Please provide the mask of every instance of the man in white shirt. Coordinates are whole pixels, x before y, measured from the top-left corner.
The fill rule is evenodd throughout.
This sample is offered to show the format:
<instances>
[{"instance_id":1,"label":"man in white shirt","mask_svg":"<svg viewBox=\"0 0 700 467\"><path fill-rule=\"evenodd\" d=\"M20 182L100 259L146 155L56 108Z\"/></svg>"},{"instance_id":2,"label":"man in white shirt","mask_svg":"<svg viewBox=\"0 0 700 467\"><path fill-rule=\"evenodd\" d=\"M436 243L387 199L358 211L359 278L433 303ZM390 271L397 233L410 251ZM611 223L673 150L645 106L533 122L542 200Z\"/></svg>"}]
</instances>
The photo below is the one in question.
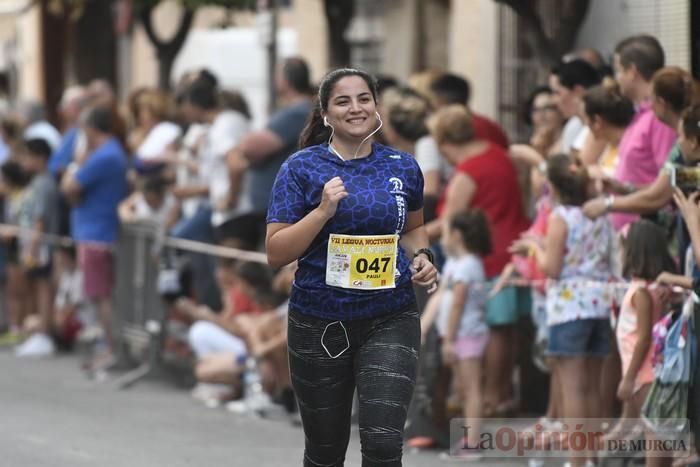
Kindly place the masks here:
<instances>
[{"instance_id":1,"label":"man in white shirt","mask_svg":"<svg viewBox=\"0 0 700 467\"><path fill-rule=\"evenodd\" d=\"M240 112L224 109L219 105L217 88L207 81L197 79L182 94L181 109L187 121L209 125L200 145L196 148L199 165L199 180L189 185L175 187L174 192L179 199L202 198L197 210L191 218L184 220L174 228L173 235L181 238L209 242L213 240L212 219L216 219L215 214L227 206L230 180L226 156L228 152L239 144L249 129L249 122Z\"/></svg>"},{"instance_id":2,"label":"man in white shirt","mask_svg":"<svg viewBox=\"0 0 700 467\"><path fill-rule=\"evenodd\" d=\"M178 222L170 233L175 237L202 242L211 243L215 241L214 223L219 222L223 212L227 210L230 203L229 195L230 177L227 161L227 153L237 146L249 129L248 121L241 113L223 108L219 101L219 92L215 82L206 76L197 78L185 89L180 98L180 109L185 119L192 123L206 125L206 129L193 149L198 168L198 177L186 185L174 187L173 193L181 201L189 199L199 199L198 205L193 215ZM220 295L213 272L215 268L213 256L192 254L192 265L194 272L194 287L201 302L215 310L221 309Z\"/></svg>"},{"instance_id":3,"label":"man in white shirt","mask_svg":"<svg viewBox=\"0 0 700 467\"><path fill-rule=\"evenodd\" d=\"M561 153L570 154L572 150L579 151L582 147L588 132L581 118L583 106L582 99L587 90L601 81L596 69L586 61L579 59L575 59L562 64L550 73L549 84L555 96L556 103L564 117L568 119L562 132L561 143Z\"/></svg>"}]
</instances>

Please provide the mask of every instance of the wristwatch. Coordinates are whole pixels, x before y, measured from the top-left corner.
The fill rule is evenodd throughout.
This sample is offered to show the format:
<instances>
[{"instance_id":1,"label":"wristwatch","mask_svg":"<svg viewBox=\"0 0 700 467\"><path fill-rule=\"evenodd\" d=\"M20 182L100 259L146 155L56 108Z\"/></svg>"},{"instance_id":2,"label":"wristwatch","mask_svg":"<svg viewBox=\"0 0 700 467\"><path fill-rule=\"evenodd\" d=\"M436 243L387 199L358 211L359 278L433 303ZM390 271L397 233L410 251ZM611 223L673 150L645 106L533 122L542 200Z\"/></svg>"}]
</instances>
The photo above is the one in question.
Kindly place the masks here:
<instances>
[{"instance_id":1,"label":"wristwatch","mask_svg":"<svg viewBox=\"0 0 700 467\"><path fill-rule=\"evenodd\" d=\"M422 254L426 255L431 264L434 264L434 253L428 248L422 248L417 250L416 250L414 254L414 258L421 254Z\"/></svg>"}]
</instances>

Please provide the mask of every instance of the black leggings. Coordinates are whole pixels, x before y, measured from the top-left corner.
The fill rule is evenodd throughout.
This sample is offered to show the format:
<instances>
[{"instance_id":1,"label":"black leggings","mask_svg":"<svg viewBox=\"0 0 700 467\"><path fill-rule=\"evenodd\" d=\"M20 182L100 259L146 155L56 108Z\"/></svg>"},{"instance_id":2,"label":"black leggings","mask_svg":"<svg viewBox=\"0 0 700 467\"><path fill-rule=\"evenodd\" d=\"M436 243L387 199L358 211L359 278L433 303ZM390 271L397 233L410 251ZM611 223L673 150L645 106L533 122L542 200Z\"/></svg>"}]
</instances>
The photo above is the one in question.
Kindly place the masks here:
<instances>
[{"instance_id":1,"label":"black leggings","mask_svg":"<svg viewBox=\"0 0 700 467\"><path fill-rule=\"evenodd\" d=\"M305 435L304 467L332 467L343 466L350 435L350 422L354 390L357 385L359 401L359 429L362 449L363 467L383 466L401 466L404 424L414 388L420 342L420 326L417 308L413 305L408 309L377 318L348 321L342 323L347 331L347 341L343 328L336 322L320 319L290 310L288 325L289 363L292 383L298 402ZM322 339L331 355L336 356L349 344L349 348L334 360L322 346Z\"/></svg>"}]
</instances>

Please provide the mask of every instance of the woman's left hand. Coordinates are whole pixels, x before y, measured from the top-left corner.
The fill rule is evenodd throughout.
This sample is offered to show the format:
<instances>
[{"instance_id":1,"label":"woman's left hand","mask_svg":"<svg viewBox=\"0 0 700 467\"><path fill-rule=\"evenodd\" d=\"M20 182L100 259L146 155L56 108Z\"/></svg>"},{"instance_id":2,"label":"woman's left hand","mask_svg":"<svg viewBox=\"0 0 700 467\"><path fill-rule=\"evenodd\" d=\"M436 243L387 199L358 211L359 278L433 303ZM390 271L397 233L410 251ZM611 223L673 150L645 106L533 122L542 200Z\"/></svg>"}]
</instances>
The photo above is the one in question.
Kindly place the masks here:
<instances>
[{"instance_id":1,"label":"woman's left hand","mask_svg":"<svg viewBox=\"0 0 700 467\"><path fill-rule=\"evenodd\" d=\"M516 255L524 256L528 256L535 247L536 243L530 238L526 237L522 237L512 243L508 250L509 253Z\"/></svg>"},{"instance_id":2,"label":"woman's left hand","mask_svg":"<svg viewBox=\"0 0 700 467\"><path fill-rule=\"evenodd\" d=\"M419 286L428 288L428 293L434 292L437 288L437 281L438 273L436 268L428 259L425 255L419 255L414 258L412 266L413 275L412 276L412 281Z\"/></svg>"},{"instance_id":3,"label":"woman's left hand","mask_svg":"<svg viewBox=\"0 0 700 467\"><path fill-rule=\"evenodd\" d=\"M454 345L451 341L444 340L441 348L442 360L444 365L451 365L457 362L456 355Z\"/></svg>"},{"instance_id":4,"label":"woman's left hand","mask_svg":"<svg viewBox=\"0 0 700 467\"><path fill-rule=\"evenodd\" d=\"M678 188L674 188L674 193L673 198L683 218L686 222L686 224L693 224L700 221L700 207L698 203L700 199L700 191L695 192L686 197L684 193Z\"/></svg>"},{"instance_id":5,"label":"woman's left hand","mask_svg":"<svg viewBox=\"0 0 700 467\"><path fill-rule=\"evenodd\" d=\"M633 396L634 392L634 380L630 380L629 378L623 378L620 382L618 387L617 394L618 399L622 401L627 401Z\"/></svg>"}]
</instances>

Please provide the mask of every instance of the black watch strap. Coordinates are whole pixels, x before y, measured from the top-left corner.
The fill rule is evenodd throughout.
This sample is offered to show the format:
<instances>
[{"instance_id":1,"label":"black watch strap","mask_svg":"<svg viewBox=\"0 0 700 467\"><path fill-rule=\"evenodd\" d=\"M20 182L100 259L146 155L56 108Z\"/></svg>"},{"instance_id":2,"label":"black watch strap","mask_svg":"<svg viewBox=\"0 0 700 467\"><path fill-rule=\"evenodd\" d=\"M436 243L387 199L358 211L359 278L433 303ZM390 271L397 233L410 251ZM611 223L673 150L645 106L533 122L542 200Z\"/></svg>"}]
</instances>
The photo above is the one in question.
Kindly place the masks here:
<instances>
[{"instance_id":1,"label":"black watch strap","mask_svg":"<svg viewBox=\"0 0 700 467\"><path fill-rule=\"evenodd\" d=\"M432 251L428 248L422 248L417 250L414 254L414 258L421 254L425 254L428 258L429 261L433 264L434 264L434 255Z\"/></svg>"}]
</instances>

